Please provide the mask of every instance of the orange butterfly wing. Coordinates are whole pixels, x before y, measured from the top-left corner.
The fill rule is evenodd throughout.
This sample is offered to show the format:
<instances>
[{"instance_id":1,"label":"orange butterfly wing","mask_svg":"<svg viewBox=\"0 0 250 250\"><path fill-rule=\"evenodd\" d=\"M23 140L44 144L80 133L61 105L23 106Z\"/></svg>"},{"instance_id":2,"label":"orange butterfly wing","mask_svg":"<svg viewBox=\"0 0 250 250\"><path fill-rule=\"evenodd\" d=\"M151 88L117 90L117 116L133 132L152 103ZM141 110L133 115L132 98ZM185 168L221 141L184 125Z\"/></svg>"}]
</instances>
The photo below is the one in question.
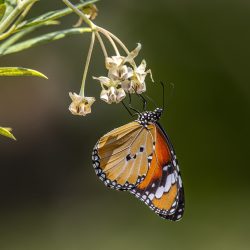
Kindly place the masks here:
<instances>
[{"instance_id":1,"label":"orange butterfly wing","mask_svg":"<svg viewBox=\"0 0 250 250\"><path fill-rule=\"evenodd\" d=\"M180 173L176 157L174 151L173 147L168 137L164 131L158 123L155 123L156 131L156 137L155 148L149 170L144 180L136 187L130 191L133 194L147 205L156 213L160 216L166 219L174 220L178 220L182 218L184 211L184 191L183 187Z\"/></svg>"}]
</instances>

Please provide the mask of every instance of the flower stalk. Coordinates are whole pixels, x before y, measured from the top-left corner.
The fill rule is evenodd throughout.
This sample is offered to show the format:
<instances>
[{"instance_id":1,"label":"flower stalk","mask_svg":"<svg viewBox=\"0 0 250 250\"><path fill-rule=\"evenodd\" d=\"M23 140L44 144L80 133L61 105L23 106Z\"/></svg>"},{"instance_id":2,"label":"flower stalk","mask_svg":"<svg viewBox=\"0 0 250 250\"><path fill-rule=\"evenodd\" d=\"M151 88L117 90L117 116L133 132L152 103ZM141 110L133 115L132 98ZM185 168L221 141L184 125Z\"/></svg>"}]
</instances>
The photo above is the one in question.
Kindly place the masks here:
<instances>
[{"instance_id":1,"label":"flower stalk","mask_svg":"<svg viewBox=\"0 0 250 250\"><path fill-rule=\"evenodd\" d=\"M89 25L90 28L94 31L96 27L96 25L82 12L75 6L69 1L67 0L62 0L65 4L75 12L85 23Z\"/></svg>"},{"instance_id":2,"label":"flower stalk","mask_svg":"<svg viewBox=\"0 0 250 250\"><path fill-rule=\"evenodd\" d=\"M111 37L111 39L113 38L121 47L125 52L128 55L130 53L128 49L124 43L116 36L112 33L105 29L101 27L97 26L96 29L102 33L110 40Z\"/></svg>"},{"instance_id":3,"label":"flower stalk","mask_svg":"<svg viewBox=\"0 0 250 250\"><path fill-rule=\"evenodd\" d=\"M105 47L104 43L99 33L100 32L95 31L97 32L95 32L101 47L104 55L105 59L108 57L107 51Z\"/></svg>"},{"instance_id":4,"label":"flower stalk","mask_svg":"<svg viewBox=\"0 0 250 250\"><path fill-rule=\"evenodd\" d=\"M85 66L83 76L82 83L80 91L80 95L84 97L84 92L86 80L89 66L92 54L95 41L95 34L96 36L95 32L92 32L91 41L87 57Z\"/></svg>"},{"instance_id":5,"label":"flower stalk","mask_svg":"<svg viewBox=\"0 0 250 250\"><path fill-rule=\"evenodd\" d=\"M146 70L146 61L142 60L141 64L137 67L135 60L141 48L141 43L135 49L130 52L124 43L115 35L109 31L101 27L96 25L80 10L68 0L61 0L70 8L91 28L92 32L91 44L89 49L85 66L81 88L79 96L71 93L70 96L73 102L70 106L70 111L76 115L85 115L91 112L90 107L94 101L90 102L85 97L84 92L87 75L96 35L99 42L105 58L105 66L108 71L108 76L93 77L93 79L100 81L101 89L100 99L109 104L114 103L119 103L126 97L126 93L134 93L141 94L146 91L146 85L145 80L148 73L151 77L152 81L153 81L151 70ZM115 56L109 57L104 43L101 36L102 34L108 40L115 52ZM125 52L126 56L121 55L117 45Z\"/></svg>"}]
</instances>

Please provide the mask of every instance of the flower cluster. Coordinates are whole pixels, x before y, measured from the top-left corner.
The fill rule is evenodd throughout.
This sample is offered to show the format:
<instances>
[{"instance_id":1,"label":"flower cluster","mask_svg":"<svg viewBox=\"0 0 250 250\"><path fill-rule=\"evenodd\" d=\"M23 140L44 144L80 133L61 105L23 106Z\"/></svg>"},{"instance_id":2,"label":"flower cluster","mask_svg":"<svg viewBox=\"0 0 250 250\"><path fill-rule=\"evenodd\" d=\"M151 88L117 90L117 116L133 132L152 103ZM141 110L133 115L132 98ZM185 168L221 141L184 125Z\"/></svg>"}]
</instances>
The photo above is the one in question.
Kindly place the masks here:
<instances>
[{"instance_id":1,"label":"flower cluster","mask_svg":"<svg viewBox=\"0 0 250 250\"><path fill-rule=\"evenodd\" d=\"M146 85L145 80L148 74L151 76L151 80L153 81L151 70L146 68L146 61L143 59L141 63L138 67L135 60L141 50L141 46L140 42L135 49L130 52L122 41L112 33L105 29L96 25L92 21L93 17L95 17L97 12L97 8L93 8L87 11L81 12L73 5L69 1L63 0L67 5L79 15L81 20L88 24L91 29L92 35L91 41L86 61L80 93L81 94L71 93L70 94L72 101L69 108L72 114L84 116L87 114L91 113L91 106L95 101L95 97L85 97L84 92L87 74L96 37L98 40L103 52L105 60L105 66L107 70L107 76L94 77L92 78L99 81L102 89L100 95L100 99L109 104L121 102L126 96L126 94L141 94L146 91ZM107 50L101 36L104 36L111 44L115 52L114 56L108 56ZM126 53L125 56L121 55L117 45Z\"/></svg>"},{"instance_id":2,"label":"flower cluster","mask_svg":"<svg viewBox=\"0 0 250 250\"><path fill-rule=\"evenodd\" d=\"M142 60L141 64L137 67L135 63L134 59L138 54L141 49L141 44L137 44L139 45L131 52L126 57L122 56L114 56L106 58L106 67L108 70L108 77L101 76L97 78L95 77L93 78L99 80L102 87L101 95L100 98L109 104L114 103L118 103L126 97L126 93L136 93L140 94L146 91L146 87L145 78L149 73L153 82L151 70L146 70L146 61Z\"/></svg>"}]
</instances>

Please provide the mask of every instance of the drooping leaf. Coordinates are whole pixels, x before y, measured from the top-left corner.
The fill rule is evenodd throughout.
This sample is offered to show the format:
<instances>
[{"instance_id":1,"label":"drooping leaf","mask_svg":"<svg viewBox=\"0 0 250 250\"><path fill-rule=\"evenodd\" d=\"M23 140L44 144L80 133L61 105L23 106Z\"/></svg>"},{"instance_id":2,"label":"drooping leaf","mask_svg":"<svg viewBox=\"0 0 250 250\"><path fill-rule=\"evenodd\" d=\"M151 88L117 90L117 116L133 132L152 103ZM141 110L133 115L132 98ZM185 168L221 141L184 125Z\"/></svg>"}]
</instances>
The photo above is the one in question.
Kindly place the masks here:
<instances>
[{"instance_id":1,"label":"drooping leaf","mask_svg":"<svg viewBox=\"0 0 250 250\"><path fill-rule=\"evenodd\" d=\"M29 27L49 21L54 20L55 20L70 14L72 13L72 9L71 9L67 7L67 8L62 9L48 12L38 17L27 20L21 23L17 26L17 31ZM90 8L88 7L99 0L91 0L77 5L76 6L76 7L81 9L84 10L84 8Z\"/></svg>"},{"instance_id":2,"label":"drooping leaf","mask_svg":"<svg viewBox=\"0 0 250 250\"><path fill-rule=\"evenodd\" d=\"M27 28L18 32L10 37L0 44L0 55L2 55L4 50L5 50L9 47L14 44L22 38L28 34L46 25L56 25L60 23L57 21L49 21L42 24L37 25L29 28Z\"/></svg>"},{"instance_id":3,"label":"drooping leaf","mask_svg":"<svg viewBox=\"0 0 250 250\"><path fill-rule=\"evenodd\" d=\"M35 70L19 67L0 67L0 77L3 76L34 76L43 78L48 79L45 75Z\"/></svg>"},{"instance_id":4,"label":"drooping leaf","mask_svg":"<svg viewBox=\"0 0 250 250\"><path fill-rule=\"evenodd\" d=\"M11 132L12 129L10 128L6 128L0 127L0 135L10 138L14 140L16 140L16 139L12 133Z\"/></svg>"},{"instance_id":5,"label":"drooping leaf","mask_svg":"<svg viewBox=\"0 0 250 250\"><path fill-rule=\"evenodd\" d=\"M5 55L18 52L23 50L27 49L43 44L61 39L71 35L80 34L82 34L86 32L90 32L93 31L89 28L72 28L70 29L53 32L27 40L23 42L18 43L5 49L4 51L0 51L1 54L0 55Z\"/></svg>"}]
</instances>

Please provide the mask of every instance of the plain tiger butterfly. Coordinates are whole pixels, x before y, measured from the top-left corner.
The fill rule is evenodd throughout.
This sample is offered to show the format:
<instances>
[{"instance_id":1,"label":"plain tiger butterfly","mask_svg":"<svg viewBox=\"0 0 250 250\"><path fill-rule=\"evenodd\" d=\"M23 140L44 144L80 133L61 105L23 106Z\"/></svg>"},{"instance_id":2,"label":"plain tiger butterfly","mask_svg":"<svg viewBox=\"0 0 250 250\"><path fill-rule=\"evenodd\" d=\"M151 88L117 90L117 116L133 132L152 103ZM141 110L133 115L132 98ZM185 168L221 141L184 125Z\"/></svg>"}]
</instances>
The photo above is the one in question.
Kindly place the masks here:
<instances>
[{"instance_id":1,"label":"plain tiger butterfly","mask_svg":"<svg viewBox=\"0 0 250 250\"><path fill-rule=\"evenodd\" d=\"M138 114L138 119L111 131L99 139L94 148L92 155L92 160L95 171L100 180L108 187L114 189L129 192L142 201L157 214L163 218L175 221L182 218L184 211L184 190L180 172L173 146L167 134L158 122L163 112L162 108L157 108L153 111L145 111Z\"/></svg>"}]
</instances>

